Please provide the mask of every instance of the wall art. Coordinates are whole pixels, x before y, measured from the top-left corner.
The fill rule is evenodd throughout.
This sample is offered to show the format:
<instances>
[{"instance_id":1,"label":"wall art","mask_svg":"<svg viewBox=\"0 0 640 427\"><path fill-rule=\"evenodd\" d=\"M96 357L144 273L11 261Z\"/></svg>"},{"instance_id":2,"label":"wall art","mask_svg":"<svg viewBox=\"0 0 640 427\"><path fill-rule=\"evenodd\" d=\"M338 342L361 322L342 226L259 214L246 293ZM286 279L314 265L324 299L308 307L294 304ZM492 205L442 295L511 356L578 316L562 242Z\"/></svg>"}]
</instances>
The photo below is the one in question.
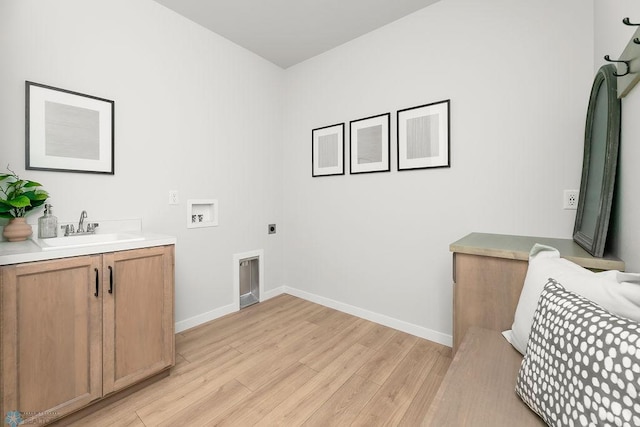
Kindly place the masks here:
<instances>
[{"instance_id":1,"label":"wall art","mask_svg":"<svg viewBox=\"0 0 640 427\"><path fill-rule=\"evenodd\" d=\"M445 167L450 167L450 127L449 122L450 100L446 100L397 111L397 136L398 158L398 170L406 170Z\"/></svg>"},{"instance_id":2,"label":"wall art","mask_svg":"<svg viewBox=\"0 0 640 427\"><path fill-rule=\"evenodd\" d=\"M344 175L344 123L341 123L312 130L312 176L315 177L337 175Z\"/></svg>"},{"instance_id":3,"label":"wall art","mask_svg":"<svg viewBox=\"0 0 640 427\"><path fill-rule=\"evenodd\" d=\"M378 172L388 172L390 169L390 113L387 113L379 115L352 121L350 123L350 174Z\"/></svg>"},{"instance_id":4,"label":"wall art","mask_svg":"<svg viewBox=\"0 0 640 427\"><path fill-rule=\"evenodd\" d=\"M26 169L54 171L114 174L114 101L27 81L26 88Z\"/></svg>"}]
</instances>

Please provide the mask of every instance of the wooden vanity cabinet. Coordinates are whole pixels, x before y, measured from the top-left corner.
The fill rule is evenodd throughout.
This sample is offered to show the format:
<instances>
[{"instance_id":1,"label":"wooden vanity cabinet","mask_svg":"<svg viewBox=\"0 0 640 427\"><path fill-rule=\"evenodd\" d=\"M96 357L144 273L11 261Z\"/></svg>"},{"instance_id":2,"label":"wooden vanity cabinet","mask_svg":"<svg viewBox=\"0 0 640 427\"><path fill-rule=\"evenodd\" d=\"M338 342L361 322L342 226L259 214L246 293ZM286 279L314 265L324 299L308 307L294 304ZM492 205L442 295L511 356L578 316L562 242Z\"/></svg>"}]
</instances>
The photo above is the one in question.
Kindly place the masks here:
<instances>
[{"instance_id":1,"label":"wooden vanity cabinet","mask_svg":"<svg viewBox=\"0 0 640 427\"><path fill-rule=\"evenodd\" d=\"M148 248L131 251L110 253L103 256L105 292L103 292L103 334L104 338L103 369L103 394L108 394L136 383L174 364L173 267L173 246Z\"/></svg>"},{"instance_id":2,"label":"wooden vanity cabinet","mask_svg":"<svg viewBox=\"0 0 640 427\"><path fill-rule=\"evenodd\" d=\"M161 372L174 364L173 288L174 280L174 248L170 245L118 252L12 265L0 267L1 348L0 413L5 415L10 411L19 411L26 422L44 424L76 411L115 392Z\"/></svg>"},{"instance_id":3,"label":"wooden vanity cabinet","mask_svg":"<svg viewBox=\"0 0 640 427\"><path fill-rule=\"evenodd\" d=\"M0 294L2 314L2 409L0 413L4 415L11 411L20 411L25 422L32 416L42 419L70 413L86 405L102 396L102 300L94 296L96 288L96 272L101 270L101 257L98 255L6 266L1 268L1 289Z\"/></svg>"}]
</instances>

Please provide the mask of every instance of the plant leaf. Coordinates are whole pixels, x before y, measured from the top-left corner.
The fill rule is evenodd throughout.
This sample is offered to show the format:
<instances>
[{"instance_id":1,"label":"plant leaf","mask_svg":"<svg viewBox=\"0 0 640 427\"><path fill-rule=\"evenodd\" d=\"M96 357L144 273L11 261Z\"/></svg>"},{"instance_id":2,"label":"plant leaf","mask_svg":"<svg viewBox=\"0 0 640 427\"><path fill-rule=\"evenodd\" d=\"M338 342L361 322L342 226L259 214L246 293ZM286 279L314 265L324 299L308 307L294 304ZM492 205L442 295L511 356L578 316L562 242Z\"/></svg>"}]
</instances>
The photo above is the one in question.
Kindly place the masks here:
<instances>
[{"instance_id":1,"label":"plant leaf","mask_svg":"<svg viewBox=\"0 0 640 427\"><path fill-rule=\"evenodd\" d=\"M14 218L14 216L13 215L8 213L0 212L0 218L11 219L9 218Z\"/></svg>"},{"instance_id":2,"label":"plant leaf","mask_svg":"<svg viewBox=\"0 0 640 427\"><path fill-rule=\"evenodd\" d=\"M28 191L22 194L28 198L32 201L43 201L47 199L48 198L48 194L46 191L42 190L38 190L34 191Z\"/></svg>"},{"instance_id":3,"label":"plant leaf","mask_svg":"<svg viewBox=\"0 0 640 427\"><path fill-rule=\"evenodd\" d=\"M39 183L34 181L26 181L24 187L36 187L41 186L43 185Z\"/></svg>"},{"instance_id":4,"label":"plant leaf","mask_svg":"<svg viewBox=\"0 0 640 427\"><path fill-rule=\"evenodd\" d=\"M24 209L29 210L30 210L33 208L39 207L40 206L45 203L46 199L45 197L44 199L38 200L32 200L31 203L31 207L27 207Z\"/></svg>"},{"instance_id":5,"label":"plant leaf","mask_svg":"<svg viewBox=\"0 0 640 427\"><path fill-rule=\"evenodd\" d=\"M13 199L7 201L8 204L16 208L22 208L31 205L31 201L27 196L21 195Z\"/></svg>"}]
</instances>

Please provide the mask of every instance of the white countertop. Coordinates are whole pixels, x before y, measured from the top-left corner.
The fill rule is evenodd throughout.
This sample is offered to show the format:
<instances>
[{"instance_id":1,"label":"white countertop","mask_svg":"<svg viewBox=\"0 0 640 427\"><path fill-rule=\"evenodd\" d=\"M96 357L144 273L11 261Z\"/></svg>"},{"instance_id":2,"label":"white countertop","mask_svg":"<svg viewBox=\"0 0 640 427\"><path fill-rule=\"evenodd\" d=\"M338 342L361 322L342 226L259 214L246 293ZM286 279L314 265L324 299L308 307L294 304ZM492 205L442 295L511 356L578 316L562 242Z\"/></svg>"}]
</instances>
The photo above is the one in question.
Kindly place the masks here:
<instances>
[{"instance_id":1,"label":"white countertop","mask_svg":"<svg viewBox=\"0 0 640 427\"><path fill-rule=\"evenodd\" d=\"M112 242L88 246L43 250L31 239L20 242L16 242L0 241L0 265L6 265L37 261L71 257L104 253L158 246L176 244L177 240L176 237L160 234L142 232L139 228L134 226L134 229L129 228L125 231L129 233L134 233L142 237L141 240L118 242ZM96 234L101 234L99 230Z\"/></svg>"}]
</instances>

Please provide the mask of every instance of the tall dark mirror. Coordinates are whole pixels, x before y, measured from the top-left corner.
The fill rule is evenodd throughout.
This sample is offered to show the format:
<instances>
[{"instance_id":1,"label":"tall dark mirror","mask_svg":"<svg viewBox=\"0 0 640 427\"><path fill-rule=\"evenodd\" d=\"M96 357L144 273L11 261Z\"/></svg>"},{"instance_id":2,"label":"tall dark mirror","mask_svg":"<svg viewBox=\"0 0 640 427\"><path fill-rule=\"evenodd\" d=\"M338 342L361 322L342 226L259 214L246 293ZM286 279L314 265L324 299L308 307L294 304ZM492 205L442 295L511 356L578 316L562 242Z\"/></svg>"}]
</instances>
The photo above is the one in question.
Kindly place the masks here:
<instances>
[{"instance_id":1,"label":"tall dark mirror","mask_svg":"<svg viewBox=\"0 0 640 427\"><path fill-rule=\"evenodd\" d=\"M617 94L616 66L608 63L600 68L594 79L587 111L584 152L580 191L574 231L574 240L593 256L602 257L604 253L614 191L620 135L621 115L621 106Z\"/></svg>"}]
</instances>

